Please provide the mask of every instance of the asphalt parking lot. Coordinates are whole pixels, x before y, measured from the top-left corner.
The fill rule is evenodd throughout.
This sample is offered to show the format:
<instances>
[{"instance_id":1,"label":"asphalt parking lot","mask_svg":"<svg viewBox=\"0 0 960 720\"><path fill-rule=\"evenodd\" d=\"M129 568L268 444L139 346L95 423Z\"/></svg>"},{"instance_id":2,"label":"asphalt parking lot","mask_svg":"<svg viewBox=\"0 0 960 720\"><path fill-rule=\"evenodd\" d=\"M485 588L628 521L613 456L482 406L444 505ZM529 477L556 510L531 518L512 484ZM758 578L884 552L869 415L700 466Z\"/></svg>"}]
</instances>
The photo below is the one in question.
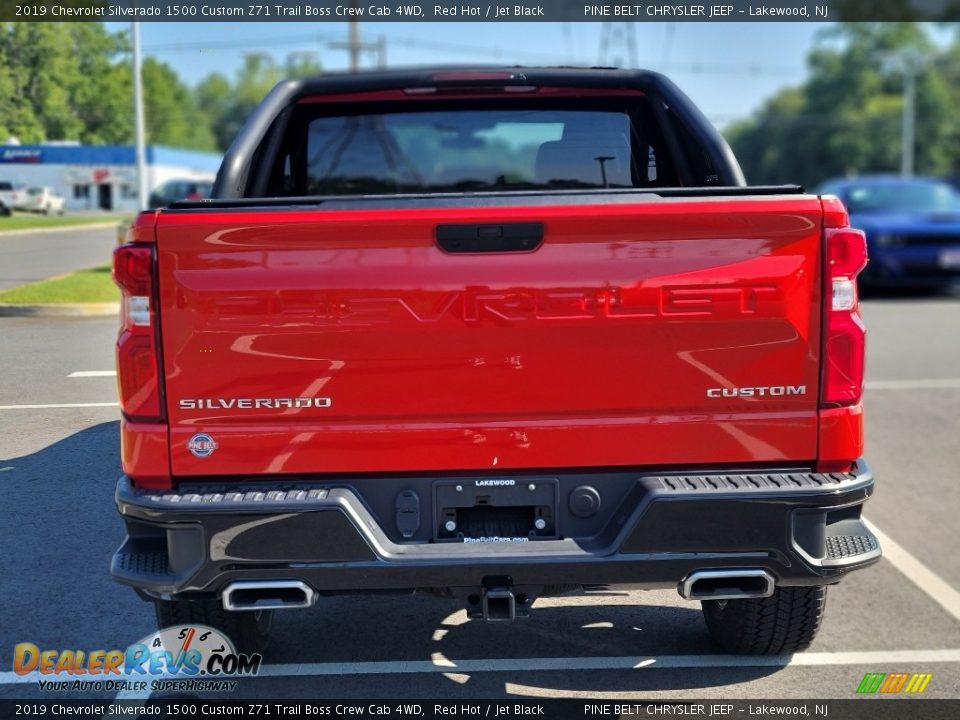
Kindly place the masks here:
<instances>
[{"instance_id":1,"label":"asphalt parking lot","mask_svg":"<svg viewBox=\"0 0 960 720\"><path fill-rule=\"evenodd\" d=\"M0 239L0 290L17 286L74 270L102 265L109 261L109 254L116 241L115 224L110 227L80 228L59 230L21 231L4 234Z\"/></svg>"},{"instance_id":2,"label":"asphalt parking lot","mask_svg":"<svg viewBox=\"0 0 960 720\"><path fill-rule=\"evenodd\" d=\"M570 696L593 698L850 698L865 672L933 672L925 697L960 698L960 538L958 534L960 446L960 299L893 297L864 303L870 336L866 405L868 456L879 486L865 513L884 539L885 559L830 590L825 626L811 651L791 658L754 659L721 655L706 634L699 608L669 591L540 599L531 618L500 626L471 622L452 602L421 596L322 599L312 610L279 612L265 667L257 678L243 680L231 698L492 698ZM43 648L121 648L154 630L152 608L108 578L109 557L122 538L112 493L119 470L114 377L98 372L112 370L115 318L57 319L0 318L0 531L5 551L0 556L0 698L36 698L37 685L10 672L14 644L29 641Z\"/></svg>"}]
</instances>

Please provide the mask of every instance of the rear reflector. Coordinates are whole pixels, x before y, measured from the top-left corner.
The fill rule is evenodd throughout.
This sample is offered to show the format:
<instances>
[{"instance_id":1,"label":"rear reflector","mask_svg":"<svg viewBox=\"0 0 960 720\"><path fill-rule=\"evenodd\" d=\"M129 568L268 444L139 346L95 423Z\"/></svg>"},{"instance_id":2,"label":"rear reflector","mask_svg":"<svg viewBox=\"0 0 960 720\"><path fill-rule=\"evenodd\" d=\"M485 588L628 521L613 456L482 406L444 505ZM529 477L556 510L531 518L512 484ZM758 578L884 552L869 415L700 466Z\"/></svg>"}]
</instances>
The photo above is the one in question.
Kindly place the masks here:
<instances>
[{"instance_id":1,"label":"rear reflector","mask_svg":"<svg viewBox=\"0 0 960 720\"><path fill-rule=\"evenodd\" d=\"M121 326L116 348L118 387L121 408L127 419L142 422L155 422L164 419L159 380L160 373L157 332L154 309L156 300L155 273L155 252L153 244L129 243L117 248L114 252L113 278L122 291Z\"/></svg>"},{"instance_id":2,"label":"rear reflector","mask_svg":"<svg viewBox=\"0 0 960 720\"><path fill-rule=\"evenodd\" d=\"M833 407L857 404L861 400L864 377L865 329L859 310L857 277L867 264L867 248L864 232L847 227L825 229L827 267L826 272L826 294L831 300L825 311L824 367L821 402L824 407Z\"/></svg>"}]
</instances>

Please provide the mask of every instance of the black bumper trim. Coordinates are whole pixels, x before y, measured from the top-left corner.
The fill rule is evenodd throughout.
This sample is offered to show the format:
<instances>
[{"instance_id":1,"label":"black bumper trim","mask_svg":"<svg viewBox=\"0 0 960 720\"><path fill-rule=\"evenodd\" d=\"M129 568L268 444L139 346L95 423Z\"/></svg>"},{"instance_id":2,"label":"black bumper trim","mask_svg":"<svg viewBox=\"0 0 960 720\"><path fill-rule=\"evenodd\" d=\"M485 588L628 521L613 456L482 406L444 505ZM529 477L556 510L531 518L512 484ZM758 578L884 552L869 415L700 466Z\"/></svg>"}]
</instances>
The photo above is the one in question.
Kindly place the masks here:
<instances>
[{"instance_id":1,"label":"black bumper trim","mask_svg":"<svg viewBox=\"0 0 960 720\"><path fill-rule=\"evenodd\" d=\"M879 558L879 545L859 519L859 509L873 491L873 477L862 461L849 473L772 472L639 475L606 525L589 537L510 543L463 543L395 542L385 532L353 487L315 482L225 486L195 485L164 492L136 490L125 477L118 483L116 501L129 535L115 556L111 570L116 580L158 597L216 594L228 581L265 578L301 579L322 593L478 586L489 576L509 577L518 585L584 584L671 588L696 569L744 567L768 569L783 586L833 583L848 571L868 564Z\"/></svg>"}]
</instances>

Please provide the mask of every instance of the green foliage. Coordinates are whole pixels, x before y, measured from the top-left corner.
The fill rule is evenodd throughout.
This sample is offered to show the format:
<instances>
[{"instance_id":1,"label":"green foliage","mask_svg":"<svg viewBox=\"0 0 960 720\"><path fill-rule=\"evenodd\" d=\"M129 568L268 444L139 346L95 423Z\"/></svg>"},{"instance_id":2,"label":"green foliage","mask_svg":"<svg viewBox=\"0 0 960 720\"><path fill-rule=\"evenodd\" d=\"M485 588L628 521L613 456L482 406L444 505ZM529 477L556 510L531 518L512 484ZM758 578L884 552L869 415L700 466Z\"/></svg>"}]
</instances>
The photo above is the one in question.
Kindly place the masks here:
<instances>
[{"instance_id":1,"label":"green foliage","mask_svg":"<svg viewBox=\"0 0 960 720\"><path fill-rule=\"evenodd\" d=\"M215 147L214 136L207 117L201 112L190 89L184 85L171 67L152 58L146 58L142 65L146 127L148 142L187 148L209 150Z\"/></svg>"},{"instance_id":2,"label":"green foliage","mask_svg":"<svg viewBox=\"0 0 960 720\"><path fill-rule=\"evenodd\" d=\"M119 300L119 290L112 280L110 266L104 266L88 269L6 290L0 292L0 303L17 304L50 304L65 303L110 302Z\"/></svg>"},{"instance_id":3,"label":"green foliage","mask_svg":"<svg viewBox=\"0 0 960 720\"><path fill-rule=\"evenodd\" d=\"M125 144L133 141L132 73L126 32L110 33L102 23L32 23L0 23L0 144L12 136L27 144L53 140L77 140L89 144ZM320 65L311 54L291 54L281 66L266 54L249 55L232 83L219 73L208 76L195 90L184 84L170 66L148 56L142 65L147 142L203 150L226 149L253 108L280 79L320 73Z\"/></svg>"},{"instance_id":4,"label":"green foliage","mask_svg":"<svg viewBox=\"0 0 960 720\"><path fill-rule=\"evenodd\" d=\"M58 216L54 215L46 215L22 212L16 212L9 216L0 216L0 239L5 232L10 232L43 228L67 227L99 224L111 222L117 218L113 215L103 214L77 216L69 215Z\"/></svg>"},{"instance_id":5,"label":"green foliage","mask_svg":"<svg viewBox=\"0 0 960 720\"><path fill-rule=\"evenodd\" d=\"M233 83L219 73L211 74L197 86L196 95L199 107L206 116L216 138L218 149L226 150L250 114L270 90L282 79L302 77L319 74L323 69L311 54L298 53L289 55L283 66L278 65L270 55L265 53L250 53L245 56L243 65L239 68Z\"/></svg>"},{"instance_id":6,"label":"green foliage","mask_svg":"<svg viewBox=\"0 0 960 720\"><path fill-rule=\"evenodd\" d=\"M842 23L822 34L808 58L810 77L801 87L784 89L768 101L750 120L733 125L725 132L751 184L797 182L811 187L828 177L871 172L897 172L900 166L903 101L903 63L914 62L918 69L916 87L916 172L937 175L960 172L960 123L954 110L960 101L960 52L956 45L944 51L932 45L924 26L914 23Z\"/></svg>"}]
</instances>

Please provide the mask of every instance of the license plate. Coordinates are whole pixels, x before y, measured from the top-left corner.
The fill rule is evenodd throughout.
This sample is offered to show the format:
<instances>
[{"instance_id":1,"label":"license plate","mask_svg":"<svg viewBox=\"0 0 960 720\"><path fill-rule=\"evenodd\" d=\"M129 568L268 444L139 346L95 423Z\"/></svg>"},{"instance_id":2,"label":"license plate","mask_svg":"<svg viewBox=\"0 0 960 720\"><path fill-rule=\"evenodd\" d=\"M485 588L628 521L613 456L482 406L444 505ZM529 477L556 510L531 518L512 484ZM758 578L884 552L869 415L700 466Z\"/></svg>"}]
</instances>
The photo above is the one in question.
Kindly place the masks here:
<instances>
[{"instance_id":1,"label":"license plate","mask_svg":"<svg viewBox=\"0 0 960 720\"><path fill-rule=\"evenodd\" d=\"M939 267L946 269L960 269L960 249L942 250L939 256Z\"/></svg>"}]
</instances>

